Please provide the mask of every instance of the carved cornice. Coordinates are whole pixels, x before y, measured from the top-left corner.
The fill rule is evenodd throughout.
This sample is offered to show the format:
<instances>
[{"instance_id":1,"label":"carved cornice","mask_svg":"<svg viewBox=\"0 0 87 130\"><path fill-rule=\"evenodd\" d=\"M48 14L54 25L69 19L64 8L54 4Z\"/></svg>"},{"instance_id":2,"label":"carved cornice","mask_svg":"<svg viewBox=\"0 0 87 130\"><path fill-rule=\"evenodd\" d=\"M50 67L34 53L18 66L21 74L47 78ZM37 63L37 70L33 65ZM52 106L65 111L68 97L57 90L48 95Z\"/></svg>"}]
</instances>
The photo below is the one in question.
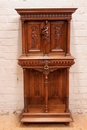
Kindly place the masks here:
<instances>
[{"instance_id":1,"label":"carved cornice","mask_svg":"<svg viewBox=\"0 0 87 130\"><path fill-rule=\"evenodd\" d=\"M54 21L54 17L56 20L57 18L60 19L64 19L62 18L67 19L71 19L72 13L77 9L75 8L47 8L49 9L45 8L40 9L42 8L35 9L35 8L28 9L24 9L20 8L21 9L16 9L16 10L21 17L21 20L29 20L33 19L31 20L35 19L33 20L37 19L41 20L39 19L46 19L44 20L49 19L47 20L53 19Z\"/></svg>"},{"instance_id":2,"label":"carved cornice","mask_svg":"<svg viewBox=\"0 0 87 130\"><path fill-rule=\"evenodd\" d=\"M25 67L26 67L26 66L31 68L35 66L44 66L45 64L45 62L46 60L19 60L18 63L20 66ZM70 66L74 64L74 60L72 59L68 59L66 60L47 60L48 61L48 65L51 66Z\"/></svg>"},{"instance_id":3,"label":"carved cornice","mask_svg":"<svg viewBox=\"0 0 87 130\"><path fill-rule=\"evenodd\" d=\"M72 15L68 13L65 14L61 13L52 14L54 13L50 14L45 13L47 14L29 14L23 15L25 14L21 15L21 18L48 18L61 17L70 17Z\"/></svg>"}]
</instances>

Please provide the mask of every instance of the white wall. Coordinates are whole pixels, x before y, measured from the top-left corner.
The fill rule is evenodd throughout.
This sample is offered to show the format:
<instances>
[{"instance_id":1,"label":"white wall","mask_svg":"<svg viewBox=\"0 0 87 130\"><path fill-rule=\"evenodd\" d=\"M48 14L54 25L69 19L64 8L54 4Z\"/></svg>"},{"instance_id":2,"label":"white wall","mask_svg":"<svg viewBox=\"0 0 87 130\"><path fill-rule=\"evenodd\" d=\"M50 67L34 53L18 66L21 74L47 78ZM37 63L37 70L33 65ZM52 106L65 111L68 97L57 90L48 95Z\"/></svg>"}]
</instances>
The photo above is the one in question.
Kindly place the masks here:
<instances>
[{"instance_id":1,"label":"white wall","mask_svg":"<svg viewBox=\"0 0 87 130\"><path fill-rule=\"evenodd\" d=\"M71 67L70 72L70 108L73 112L82 113L86 113L87 111L87 0L0 0L0 114L10 114L14 112L14 111L19 112L23 109L23 80L22 76L23 76L21 67L17 65L17 59L21 54L21 27L20 23L19 16L15 10L15 8L20 8L25 7L23 8L42 7L57 7L61 8L66 7L75 7L79 9L73 14L73 15L71 23L71 51L72 55L76 58L75 60L76 64Z\"/></svg>"}]
</instances>

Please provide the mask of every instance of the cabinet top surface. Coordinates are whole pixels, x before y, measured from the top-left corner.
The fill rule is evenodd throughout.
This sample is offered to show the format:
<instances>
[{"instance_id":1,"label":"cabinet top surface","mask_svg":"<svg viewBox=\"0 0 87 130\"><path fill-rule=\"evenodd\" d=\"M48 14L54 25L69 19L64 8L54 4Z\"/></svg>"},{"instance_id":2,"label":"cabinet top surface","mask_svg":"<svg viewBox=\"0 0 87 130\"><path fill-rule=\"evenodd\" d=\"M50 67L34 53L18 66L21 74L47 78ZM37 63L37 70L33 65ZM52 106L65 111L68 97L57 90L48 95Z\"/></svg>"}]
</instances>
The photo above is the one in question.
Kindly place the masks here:
<instances>
[{"instance_id":1,"label":"cabinet top surface","mask_svg":"<svg viewBox=\"0 0 87 130\"><path fill-rule=\"evenodd\" d=\"M19 57L20 61L22 59L27 59L25 60L32 59L56 59L58 60L63 59L61 60L65 59L69 59L67 60L71 59L75 59L74 58L73 56L54 56L56 55L50 56L27 56L23 55Z\"/></svg>"},{"instance_id":2,"label":"cabinet top surface","mask_svg":"<svg viewBox=\"0 0 87 130\"><path fill-rule=\"evenodd\" d=\"M62 13L72 13L78 8L16 8L18 9L14 9L20 14L21 14L25 13L23 14L28 13L40 13L44 12L51 13L57 13L55 12L59 13L57 12Z\"/></svg>"}]
</instances>

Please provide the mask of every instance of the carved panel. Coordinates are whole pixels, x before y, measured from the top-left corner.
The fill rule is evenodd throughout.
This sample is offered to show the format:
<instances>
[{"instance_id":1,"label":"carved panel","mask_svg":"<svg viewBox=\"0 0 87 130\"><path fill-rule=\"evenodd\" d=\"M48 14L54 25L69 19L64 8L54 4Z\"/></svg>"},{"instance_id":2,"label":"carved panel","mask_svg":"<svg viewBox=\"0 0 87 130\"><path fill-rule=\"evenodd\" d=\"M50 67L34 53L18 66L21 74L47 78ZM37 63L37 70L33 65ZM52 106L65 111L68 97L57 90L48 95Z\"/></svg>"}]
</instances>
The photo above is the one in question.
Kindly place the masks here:
<instances>
[{"instance_id":1,"label":"carved panel","mask_svg":"<svg viewBox=\"0 0 87 130\"><path fill-rule=\"evenodd\" d=\"M34 95L36 96L40 96L40 92L39 83L39 73L38 72L34 72Z\"/></svg>"},{"instance_id":2,"label":"carved panel","mask_svg":"<svg viewBox=\"0 0 87 130\"><path fill-rule=\"evenodd\" d=\"M52 83L51 85L52 91L52 95L53 97L58 96L58 89L57 84L58 86L57 82L58 84L58 74L54 72L53 77L52 81L51 79Z\"/></svg>"},{"instance_id":3,"label":"carved panel","mask_svg":"<svg viewBox=\"0 0 87 130\"><path fill-rule=\"evenodd\" d=\"M51 73L50 72L49 78L50 82L49 86L49 90L50 94L49 92L49 98L53 98L51 97L58 98L62 98L61 91L62 93L62 77L61 73L62 75L61 70L57 70L55 71Z\"/></svg>"},{"instance_id":4,"label":"carved panel","mask_svg":"<svg viewBox=\"0 0 87 130\"><path fill-rule=\"evenodd\" d=\"M35 51L40 50L40 24L38 21L37 24L35 24L32 22L28 22L28 29L27 27L28 33L28 40L27 38L28 44L28 51L27 49L28 53L30 51Z\"/></svg>"},{"instance_id":5,"label":"carved panel","mask_svg":"<svg viewBox=\"0 0 87 130\"><path fill-rule=\"evenodd\" d=\"M37 45L38 41L38 31L37 27L33 26L35 27L32 27L31 31L32 29L31 35L32 41L31 45L31 49L35 49Z\"/></svg>"},{"instance_id":6,"label":"carved panel","mask_svg":"<svg viewBox=\"0 0 87 130\"><path fill-rule=\"evenodd\" d=\"M59 26L55 26L54 28L54 32L55 44L54 49L60 49L61 47L60 48L60 43L61 31L61 27Z\"/></svg>"},{"instance_id":7,"label":"carved panel","mask_svg":"<svg viewBox=\"0 0 87 130\"><path fill-rule=\"evenodd\" d=\"M52 96L56 97L57 95L58 97L58 89L59 85L58 80L58 76L59 74L54 72L53 77L53 84L52 88L53 86L53 91Z\"/></svg>"},{"instance_id":8,"label":"carved panel","mask_svg":"<svg viewBox=\"0 0 87 130\"><path fill-rule=\"evenodd\" d=\"M66 33L67 29L66 31L66 26L67 22L63 21L59 21L57 22L51 22L51 51L62 51L66 52L66 42L67 40Z\"/></svg>"},{"instance_id":9,"label":"carved panel","mask_svg":"<svg viewBox=\"0 0 87 130\"><path fill-rule=\"evenodd\" d=\"M42 104L42 103L44 99L44 94L43 81L42 83L43 79L43 74L42 73L32 69L30 71L30 76L31 80L29 80L30 85L31 83L30 88L30 96L29 94L30 104L36 105L34 104Z\"/></svg>"}]
</instances>

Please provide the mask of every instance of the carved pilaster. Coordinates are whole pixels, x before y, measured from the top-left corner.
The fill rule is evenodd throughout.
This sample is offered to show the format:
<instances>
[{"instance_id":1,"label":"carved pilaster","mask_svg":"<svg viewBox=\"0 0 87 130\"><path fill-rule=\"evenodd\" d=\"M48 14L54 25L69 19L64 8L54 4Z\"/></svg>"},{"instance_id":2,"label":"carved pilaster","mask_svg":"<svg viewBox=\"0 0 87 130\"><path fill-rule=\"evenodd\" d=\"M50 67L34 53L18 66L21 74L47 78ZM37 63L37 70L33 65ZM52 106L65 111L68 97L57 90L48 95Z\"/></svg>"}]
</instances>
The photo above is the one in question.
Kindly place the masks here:
<instances>
[{"instance_id":1,"label":"carved pilaster","mask_svg":"<svg viewBox=\"0 0 87 130\"><path fill-rule=\"evenodd\" d=\"M22 54L25 54L25 39L24 34L25 36L25 25L23 19L22 21Z\"/></svg>"},{"instance_id":2,"label":"carved pilaster","mask_svg":"<svg viewBox=\"0 0 87 130\"><path fill-rule=\"evenodd\" d=\"M24 89L24 112L28 112L28 100L25 88ZM26 69L23 69L23 73L24 81L24 86L26 86L26 81L25 83L26 79L25 74Z\"/></svg>"},{"instance_id":3,"label":"carved pilaster","mask_svg":"<svg viewBox=\"0 0 87 130\"><path fill-rule=\"evenodd\" d=\"M66 56L71 55L70 52L70 20L68 20L68 27L67 32L68 30L67 35L67 50L66 55L68 55Z\"/></svg>"}]
</instances>

